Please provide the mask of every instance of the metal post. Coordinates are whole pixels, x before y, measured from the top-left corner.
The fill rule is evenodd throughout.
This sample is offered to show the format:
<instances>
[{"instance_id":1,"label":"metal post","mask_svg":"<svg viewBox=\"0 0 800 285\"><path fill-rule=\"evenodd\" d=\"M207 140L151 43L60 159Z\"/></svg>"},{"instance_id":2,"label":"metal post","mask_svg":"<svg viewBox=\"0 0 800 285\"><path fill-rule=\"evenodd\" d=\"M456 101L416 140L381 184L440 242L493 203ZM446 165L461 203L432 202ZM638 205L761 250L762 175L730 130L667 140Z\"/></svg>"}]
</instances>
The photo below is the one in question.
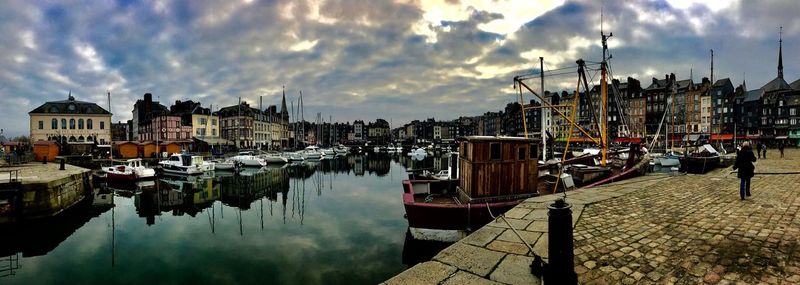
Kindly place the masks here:
<instances>
[{"instance_id":1,"label":"metal post","mask_svg":"<svg viewBox=\"0 0 800 285\"><path fill-rule=\"evenodd\" d=\"M59 170L65 170L65 160L63 157L60 161L60 166Z\"/></svg>"},{"instance_id":2,"label":"metal post","mask_svg":"<svg viewBox=\"0 0 800 285\"><path fill-rule=\"evenodd\" d=\"M548 225L549 231L548 235L549 241L548 247L549 263L549 269L546 273L545 278L546 283L554 282L560 284L577 284L577 275L574 270L574 256L571 206L562 199L558 199L552 204L548 206Z\"/></svg>"}]
</instances>

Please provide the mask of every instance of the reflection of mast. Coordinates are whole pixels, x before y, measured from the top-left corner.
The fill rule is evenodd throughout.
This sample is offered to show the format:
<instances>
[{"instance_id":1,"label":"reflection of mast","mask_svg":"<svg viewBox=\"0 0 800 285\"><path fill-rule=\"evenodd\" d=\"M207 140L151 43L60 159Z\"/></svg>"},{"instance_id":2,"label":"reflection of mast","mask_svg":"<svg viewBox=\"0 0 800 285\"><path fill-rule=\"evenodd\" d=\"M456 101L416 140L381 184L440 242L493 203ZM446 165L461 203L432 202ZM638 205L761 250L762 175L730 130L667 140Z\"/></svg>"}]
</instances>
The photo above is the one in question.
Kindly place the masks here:
<instances>
[{"instance_id":1,"label":"reflection of mast","mask_svg":"<svg viewBox=\"0 0 800 285\"><path fill-rule=\"evenodd\" d=\"M115 206L114 197L115 191L111 190L112 210L112 225L111 246L111 266L114 267L115 265Z\"/></svg>"},{"instance_id":2,"label":"reflection of mast","mask_svg":"<svg viewBox=\"0 0 800 285\"><path fill-rule=\"evenodd\" d=\"M215 204L216 203L212 202L211 207L211 211L208 211L206 212L208 217L209 223L211 230L212 234L216 233L215 232Z\"/></svg>"},{"instance_id":3,"label":"reflection of mast","mask_svg":"<svg viewBox=\"0 0 800 285\"><path fill-rule=\"evenodd\" d=\"M263 205L263 201L265 197L263 197L260 199L261 207L260 217L261 221L261 228L263 232L264 226L264 220Z\"/></svg>"}]
</instances>

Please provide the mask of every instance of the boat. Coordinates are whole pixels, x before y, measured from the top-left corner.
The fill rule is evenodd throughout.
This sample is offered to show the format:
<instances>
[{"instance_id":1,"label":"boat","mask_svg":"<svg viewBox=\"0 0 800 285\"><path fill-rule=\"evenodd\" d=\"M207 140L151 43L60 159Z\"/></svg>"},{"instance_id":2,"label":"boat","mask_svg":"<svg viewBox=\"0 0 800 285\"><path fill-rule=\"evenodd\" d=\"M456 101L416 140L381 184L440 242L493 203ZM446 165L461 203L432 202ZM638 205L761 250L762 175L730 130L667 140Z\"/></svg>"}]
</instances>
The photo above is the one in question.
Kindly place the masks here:
<instances>
[{"instance_id":1,"label":"boat","mask_svg":"<svg viewBox=\"0 0 800 285\"><path fill-rule=\"evenodd\" d=\"M121 163L123 164L103 167L103 172L105 173L107 181L134 181L154 178L156 173L154 169L144 166L141 159L129 159Z\"/></svg>"},{"instance_id":2,"label":"boat","mask_svg":"<svg viewBox=\"0 0 800 285\"><path fill-rule=\"evenodd\" d=\"M350 150L346 147L339 145L341 146L338 146L333 149L336 154L339 155L346 155L349 151Z\"/></svg>"},{"instance_id":3,"label":"boat","mask_svg":"<svg viewBox=\"0 0 800 285\"><path fill-rule=\"evenodd\" d=\"M720 163L720 155L709 143L696 147L696 150L692 152L680 157L680 169L684 172L696 174L703 174L717 168Z\"/></svg>"},{"instance_id":4,"label":"boat","mask_svg":"<svg viewBox=\"0 0 800 285\"><path fill-rule=\"evenodd\" d=\"M537 140L518 137L471 136L463 138L460 149L464 150L458 161L460 170L459 179L449 179L403 180L403 202L411 234L417 239L426 240L435 240L448 242L458 240L468 232L479 228L492 220L491 215L501 215L527 198L537 196L537 175L528 175L528 173L537 173Z\"/></svg>"},{"instance_id":5,"label":"boat","mask_svg":"<svg viewBox=\"0 0 800 285\"><path fill-rule=\"evenodd\" d=\"M320 149L321 152L323 156L324 156L327 158L332 158L336 155L335 151L331 148L327 148L323 149Z\"/></svg>"},{"instance_id":6,"label":"boat","mask_svg":"<svg viewBox=\"0 0 800 285\"><path fill-rule=\"evenodd\" d=\"M182 175L199 175L204 173L207 168L203 167L204 162L202 156L194 156L187 154L176 154L171 155L167 160L160 161L159 164L163 172L168 173Z\"/></svg>"},{"instance_id":7,"label":"boat","mask_svg":"<svg viewBox=\"0 0 800 285\"><path fill-rule=\"evenodd\" d=\"M226 159L224 160L217 160L213 161L215 164L215 170L224 171L231 171L235 170L236 166L236 162L230 159Z\"/></svg>"},{"instance_id":8,"label":"boat","mask_svg":"<svg viewBox=\"0 0 800 285\"><path fill-rule=\"evenodd\" d=\"M290 162L301 162L305 160L304 155L303 157L303 152L299 151L298 152L294 152L284 153L284 155L288 160Z\"/></svg>"},{"instance_id":9,"label":"boat","mask_svg":"<svg viewBox=\"0 0 800 285\"><path fill-rule=\"evenodd\" d=\"M265 161L252 153L253 152L247 151L242 151L244 152L239 152L239 154L230 158L233 161L240 163L245 167L262 167L266 165Z\"/></svg>"},{"instance_id":10,"label":"boat","mask_svg":"<svg viewBox=\"0 0 800 285\"><path fill-rule=\"evenodd\" d=\"M288 158L276 153L269 153L261 156L262 159L268 164L285 164L289 162Z\"/></svg>"},{"instance_id":11,"label":"boat","mask_svg":"<svg viewBox=\"0 0 800 285\"><path fill-rule=\"evenodd\" d=\"M322 159L322 154L317 146L309 146L305 148L303 152L303 156L305 160L317 160Z\"/></svg>"},{"instance_id":12,"label":"boat","mask_svg":"<svg viewBox=\"0 0 800 285\"><path fill-rule=\"evenodd\" d=\"M442 170L432 176L432 178L439 180L446 180L451 179L449 170Z\"/></svg>"},{"instance_id":13,"label":"boat","mask_svg":"<svg viewBox=\"0 0 800 285\"><path fill-rule=\"evenodd\" d=\"M678 153L672 152L668 152L670 153L665 154L658 159L659 161L657 164L661 165L663 167L671 167L680 165L680 159L679 161L680 156Z\"/></svg>"}]
</instances>

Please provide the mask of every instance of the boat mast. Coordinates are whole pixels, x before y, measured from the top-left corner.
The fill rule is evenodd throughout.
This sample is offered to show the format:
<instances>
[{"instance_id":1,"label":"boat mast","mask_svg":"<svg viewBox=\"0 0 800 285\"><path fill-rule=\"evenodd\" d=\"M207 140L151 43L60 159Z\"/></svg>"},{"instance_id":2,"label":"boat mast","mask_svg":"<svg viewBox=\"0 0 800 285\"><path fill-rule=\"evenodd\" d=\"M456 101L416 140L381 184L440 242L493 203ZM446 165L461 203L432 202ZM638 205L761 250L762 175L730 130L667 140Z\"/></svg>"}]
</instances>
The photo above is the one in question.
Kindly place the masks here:
<instances>
[{"instance_id":1,"label":"boat mast","mask_svg":"<svg viewBox=\"0 0 800 285\"><path fill-rule=\"evenodd\" d=\"M110 159L113 160L113 126L112 129L112 134L109 140L110 148ZM112 114L111 113L110 92L111 91L107 90L108 109L108 110L112 117L114 115ZM113 124L113 119L111 119L111 124Z\"/></svg>"},{"instance_id":2,"label":"boat mast","mask_svg":"<svg viewBox=\"0 0 800 285\"><path fill-rule=\"evenodd\" d=\"M607 42L608 38L612 37L613 33L606 35L604 34L602 26L602 9L601 12L601 27L602 49L601 76L601 100L600 104L602 117L599 121L600 131L600 145L602 157L601 160L601 165L606 167L608 151L608 129L607 86L607 53L608 47Z\"/></svg>"},{"instance_id":3,"label":"boat mast","mask_svg":"<svg viewBox=\"0 0 800 285\"><path fill-rule=\"evenodd\" d=\"M540 122L540 127L541 139L543 144L542 151L542 160L547 161L547 148L546 125L546 116L545 111L549 109L542 108L540 111L541 115ZM543 95L545 94L544 85L543 57L539 57L540 65L540 91ZM540 104L543 106L545 104Z\"/></svg>"}]
</instances>

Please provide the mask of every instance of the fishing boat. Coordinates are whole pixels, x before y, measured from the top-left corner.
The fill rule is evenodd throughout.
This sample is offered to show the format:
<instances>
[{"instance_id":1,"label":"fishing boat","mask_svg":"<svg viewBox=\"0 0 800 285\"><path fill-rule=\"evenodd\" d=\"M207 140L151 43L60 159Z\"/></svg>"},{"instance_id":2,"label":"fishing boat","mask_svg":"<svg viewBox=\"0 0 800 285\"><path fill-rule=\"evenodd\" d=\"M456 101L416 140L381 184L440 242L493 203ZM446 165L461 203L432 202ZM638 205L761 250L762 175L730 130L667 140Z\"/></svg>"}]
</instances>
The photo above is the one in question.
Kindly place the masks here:
<instances>
[{"instance_id":1,"label":"fishing boat","mask_svg":"<svg viewBox=\"0 0 800 285\"><path fill-rule=\"evenodd\" d=\"M262 167L266 165L265 161L251 152L249 151L243 151L238 153L238 155L231 157L231 160L240 163L246 167Z\"/></svg>"},{"instance_id":2,"label":"fishing boat","mask_svg":"<svg viewBox=\"0 0 800 285\"><path fill-rule=\"evenodd\" d=\"M696 148L693 152L689 152L680 158L680 163L681 165L680 170L688 173L699 174L703 174L717 168L720 162L720 154L709 144L705 144L700 146L696 146Z\"/></svg>"},{"instance_id":3,"label":"fishing boat","mask_svg":"<svg viewBox=\"0 0 800 285\"><path fill-rule=\"evenodd\" d=\"M537 173L537 140L515 137L470 136L463 139L460 148L462 152L458 159L459 174L453 179L403 180L403 201L411 234L417 239L447 241L457 240L464 236L468 231L480 228L491 220L490 212L494 215L502 214L517 205L523 200L537 195L537 175L528 175Z\"/></svg>"},{"instance_id":4,"label":"fishing boat","mask_svg":"<svg viewBox=\"0 0 800 285\"><path fill-rule=\"evenodd\" d=\"M103 171L106 176L106 180L111 182L118 181L134 181L154 178L156 173L154 169L144 166L141 159L129 159L121 162L123 164L103 167Z\"/></svg>"},{"instance_id":5,"label":"fishing boat","mask_svg":"<svg viewBox=\"0 0 800 285\"><path fill-rule=\"evenodd\" d=\"M194 156L187 154L176 154L172 154L167 160L158 162L163 172L168 173L182 175L199 175L204 173L208 169L202 166L204 162L202 156Z\"/></svg>"},{"instance_id":6,"label":"fishing boat","mask_svg":"<svg viewBox=\"0 0 800 285\"><path fill-rule=\"evenodd\" d=\"M680 165L680 159L679 161L680 155L674 152L670 152L665 154L658 159L659 161L657 164L661 165L663 167L671 167Z\"/></svg>"}]
</instances>

